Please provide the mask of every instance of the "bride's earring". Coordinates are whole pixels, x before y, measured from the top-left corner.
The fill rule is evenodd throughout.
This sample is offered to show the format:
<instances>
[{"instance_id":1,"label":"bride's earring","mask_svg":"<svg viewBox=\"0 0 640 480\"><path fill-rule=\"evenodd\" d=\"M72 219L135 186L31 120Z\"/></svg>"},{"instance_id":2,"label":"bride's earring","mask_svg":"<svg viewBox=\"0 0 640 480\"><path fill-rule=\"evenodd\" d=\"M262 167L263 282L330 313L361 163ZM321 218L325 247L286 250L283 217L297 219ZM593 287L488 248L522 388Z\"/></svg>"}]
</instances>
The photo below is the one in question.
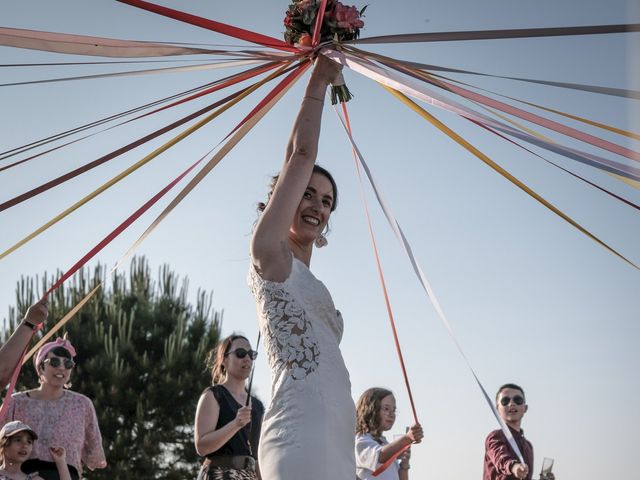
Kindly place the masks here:
<instances>
[{"instance_id":1,"label":"bride's earring","mask_svg":"<svg viewBox=\"0 0 640 480\"><path fill-rule=\"evenodd\" d=\"M322 234L316 238L314 243L317 248L321 248L326 246L328 245L328 241L325 235L323 234Z\"/></svg>"}]
</instances>

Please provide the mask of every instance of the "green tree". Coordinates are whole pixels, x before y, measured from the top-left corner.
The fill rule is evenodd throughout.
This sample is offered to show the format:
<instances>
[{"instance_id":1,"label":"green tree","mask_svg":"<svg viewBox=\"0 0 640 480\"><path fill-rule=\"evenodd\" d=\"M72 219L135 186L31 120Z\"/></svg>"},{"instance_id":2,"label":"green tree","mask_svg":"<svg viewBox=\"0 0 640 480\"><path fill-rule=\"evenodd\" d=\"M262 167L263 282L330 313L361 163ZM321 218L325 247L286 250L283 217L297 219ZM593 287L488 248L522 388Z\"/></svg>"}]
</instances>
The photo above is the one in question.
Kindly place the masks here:
<instances>
[{"instance_id":1,"label":"green tree","mask_svg":"<svg viewBox=\"0 0 640 480\"><path fill-rule=\"evenodd\" d=\"M201 392L210 382L210 373L203 367L207 353L218 342L222 315L212 308L212 294L198 290L196 306L190 305L187 299L188 280L182 280L165 265L160 268L157 280L152 280L148 263L142 258L134 258L128 274L118 274L107 280L107 268L99 264L93 271L82 270L50 296L50 315L42 334L75 305L101 281L105 284L80 311L57 335L67 333L77 352L77 365L72 376L73 389L90 397L96 408L109 467L87 474L90 479L130 480L195 478L198 468L198 459L193 444L193 424L196 404ZM18 284L16 306L10 309L4 332L5 339L27 309L53 280L45 274L44 279L22 278ZM35 372L30 362L23 368L18 384L18 390L38 386Z\"/></svg>"}]
</instances>

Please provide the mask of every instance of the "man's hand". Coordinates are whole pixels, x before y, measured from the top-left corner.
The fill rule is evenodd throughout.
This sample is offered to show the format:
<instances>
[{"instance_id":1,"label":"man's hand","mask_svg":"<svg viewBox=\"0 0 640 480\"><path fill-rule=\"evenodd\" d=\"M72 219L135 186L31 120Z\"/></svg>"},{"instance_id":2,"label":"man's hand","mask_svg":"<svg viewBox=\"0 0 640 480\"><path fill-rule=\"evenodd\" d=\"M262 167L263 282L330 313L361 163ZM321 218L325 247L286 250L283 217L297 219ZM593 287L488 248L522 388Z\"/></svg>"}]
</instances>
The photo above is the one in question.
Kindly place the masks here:
<instances>
[{"instance_id":1,"label":"man's hand","mask_svg":"<svg viewBox=\"0 0 640 480\"><path fill-rule=\"evenodd\" d=\"M516 463L512 466L511 471L514 476L519 479L525 479L528 474L529 470L528 466L526 464Z\"/></svg>"}]
</instances>

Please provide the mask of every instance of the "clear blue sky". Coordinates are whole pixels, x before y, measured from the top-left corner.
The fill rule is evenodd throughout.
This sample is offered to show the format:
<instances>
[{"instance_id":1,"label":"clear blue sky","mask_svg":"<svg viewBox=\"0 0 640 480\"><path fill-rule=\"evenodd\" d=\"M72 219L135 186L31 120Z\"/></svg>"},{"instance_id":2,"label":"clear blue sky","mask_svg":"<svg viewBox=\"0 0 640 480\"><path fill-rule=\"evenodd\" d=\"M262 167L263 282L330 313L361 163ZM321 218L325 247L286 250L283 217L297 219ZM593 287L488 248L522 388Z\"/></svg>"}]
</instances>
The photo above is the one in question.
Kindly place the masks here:
<instances>
[{"instance_id":1,"label":"clear blue sky","mask_svg":"<svg viewBox=\"0 0 640 480\"><path fill-rule=\"evenodd\" d=\"M544 456L554 457L559 480L630 477L640 466L634 447L640 419L634 400L640 396L639 310L640 274L515 188L367 79L347 70L345 77L356 97L349 106L355 136L441 302L466 353L490 393L507 380L524 385L530 408L523 425L536 450L536 473ZM198 287L213 290L216 308L224 309L223 334L236 330L256 338L255 307L245 282L249 239L257 202L264 198L268 177L279 169L289 131L301 94L304 78L147 240L137 252L147 256L154 269L165 262L190 279L192 296ZM481 476L484 437L496 424L470 374L421 289L370 196L383 265L421 421L427 434L424 443L414 448L412 478L473 479ZM326 107L319 161L336 174L341 197L327 248L314 253L312 269L329 288L346 321L342 349L351 374L354 399L374 384L395 390L401 415L392 434L401 432L411 418L375 268L348 143L332 111ZM398 58L495 74L639 89L639 34L400 45L370 48ZM68 268L127 215L225 136L265 93L265 89L122 182L0 263L0 316L6 316L18 277ZM210 81L228 72L206 71L1 88L0 149L10 148ZM562 0L372 1L368 9L363 36L399 33L629 23L640 21L640 8L632 1ZM562 172L446 112L429 110L515 175L635 262L640 263L638 212L582 184ZM0 26L140 40L237 45L239 41L111 1L5 1ZM112 150L204 105L208 100L85 141L0 175L0 200L5 200ZM0 249L5 249L151 150L147 145L0 215ZM502 80L457 77L496 91L638 132L640 123L638 102ZM280 38L287 1L207 2L162 0L158 3ZM85 66L61 68L2 68L2 82L104 72L108 68ZM111 266L168 202L166 198L96 258ZM600 172L550 154L545 156L638 203L639 192ZM77 61L76 57L0 47L0 63ZM257 361L256 392L266 401L269 396L269 373L263 356ZM638 150L638 144L606 136Z\"/></svg>"}]
</instances>

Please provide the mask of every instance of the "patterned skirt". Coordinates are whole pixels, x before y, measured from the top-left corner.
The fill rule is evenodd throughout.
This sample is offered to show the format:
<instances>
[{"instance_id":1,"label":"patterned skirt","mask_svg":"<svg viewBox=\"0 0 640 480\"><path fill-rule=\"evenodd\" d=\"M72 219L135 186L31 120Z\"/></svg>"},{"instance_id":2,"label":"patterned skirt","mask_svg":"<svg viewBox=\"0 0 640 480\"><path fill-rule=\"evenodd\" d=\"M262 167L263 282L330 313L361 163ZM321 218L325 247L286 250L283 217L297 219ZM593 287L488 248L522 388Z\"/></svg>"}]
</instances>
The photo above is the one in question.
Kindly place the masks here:
<instances>
[{"instance_id":1,"label":"patterned skirt","mask_svg":"<svg viewBox=\"0 0 640 480\"><path fill-rule=\"evenodd\" d=\"M217 466L215 467L203 467L198 475L197 480L257 480L257 474L253 471L244 469L240 470L229 467L221 467Z\"/></svg>"}]
</instances>

